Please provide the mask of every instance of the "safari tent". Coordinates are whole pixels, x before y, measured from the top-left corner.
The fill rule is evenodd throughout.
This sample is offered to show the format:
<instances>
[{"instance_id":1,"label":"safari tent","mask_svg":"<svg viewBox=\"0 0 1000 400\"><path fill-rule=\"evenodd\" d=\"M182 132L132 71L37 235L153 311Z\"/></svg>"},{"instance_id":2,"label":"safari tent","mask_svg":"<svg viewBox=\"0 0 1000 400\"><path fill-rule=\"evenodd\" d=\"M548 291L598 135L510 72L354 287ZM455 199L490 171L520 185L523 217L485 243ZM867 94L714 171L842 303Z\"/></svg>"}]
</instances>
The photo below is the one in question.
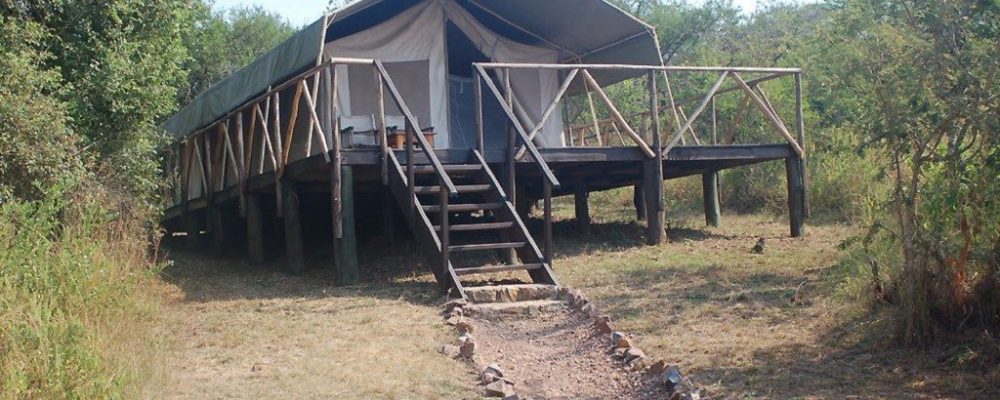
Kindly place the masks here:
<instances>
[{"instance_id":1,"label":"safari tent","mask_svg":"<svg viewBox=\"0 0 1000 400\"><path fill-rule=\"evenodd\" d=\"M801 117L788 128L759 85L774 78L793 77L799 83L800 70L788 68L683 67L663 66L655 29L603 0L361 0L324 16L250 64L208 89L166 122L165 127L177 140L177 158L169 173L174 182L173 204L163 219L170 230L186 233L193 246L200 246L202 236L212 237L213 248L225 248L237 235L253 261L283 256L293 271L303 269L312 229L327 231L337 280L351 283L361 272L357 261L358 237L377 225L388 244L395 240L395 221L404 221L443 288L464 297L463 276L524 271L532 282L559 285L552 270L552 197L575 195L578 221L588 222L587 193L634 185L637 216L646 221L648 242L663 241L663 180L690 175L705 176L706 210L718 223L718 170L770 160L787 160L792 234L800 234L805 210ZM757 108L771 123L779 143L740 145L718 139L714 98L729 93L745 94L745 109ZM608 86L627 80L641 80L648 96L643 114L624 116L605 91ZM676 100L669 85L671 74L710 73L715 83L704 95ZM568 111L570 98L586 98L591 118L582 128L572 124L581 114ZM541 233L526 229L532 206L540 201ZM467 253L487 253L482 257L456 261ZM599 121L596 103L605 112Z\"/></svg>"}]
</instances>

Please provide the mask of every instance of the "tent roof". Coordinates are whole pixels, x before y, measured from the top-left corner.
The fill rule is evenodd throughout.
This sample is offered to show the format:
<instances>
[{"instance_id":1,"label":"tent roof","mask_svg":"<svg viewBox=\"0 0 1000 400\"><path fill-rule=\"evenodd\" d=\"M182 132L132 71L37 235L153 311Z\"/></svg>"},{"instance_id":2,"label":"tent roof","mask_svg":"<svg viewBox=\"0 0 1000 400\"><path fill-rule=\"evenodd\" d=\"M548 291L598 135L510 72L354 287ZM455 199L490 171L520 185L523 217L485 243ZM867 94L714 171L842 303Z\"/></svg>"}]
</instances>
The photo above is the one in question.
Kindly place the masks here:
<instances>
[{"instance_id":1,"label":"tent roof","mask_svg":"<svg viewBox=\"0 0 1000 400\"><path fill-rule=\"evenodd\" d=\"M561 61L567 63L605 63L659 65L661 60L653 28L603 0L454 0L489 29L513 40L531 45L551 48L559 51ZM179 139L217 121L275 85L321 62L323 44L372 27L425 0L360 0L330 14L309 25L259 58L203 92L165 123L165 128ZM610 84L634 76L637 71L599 71L594 77L603 84ZM572 10L572 18L567 18L567 10Z\"/></svg>"}]
</instances>

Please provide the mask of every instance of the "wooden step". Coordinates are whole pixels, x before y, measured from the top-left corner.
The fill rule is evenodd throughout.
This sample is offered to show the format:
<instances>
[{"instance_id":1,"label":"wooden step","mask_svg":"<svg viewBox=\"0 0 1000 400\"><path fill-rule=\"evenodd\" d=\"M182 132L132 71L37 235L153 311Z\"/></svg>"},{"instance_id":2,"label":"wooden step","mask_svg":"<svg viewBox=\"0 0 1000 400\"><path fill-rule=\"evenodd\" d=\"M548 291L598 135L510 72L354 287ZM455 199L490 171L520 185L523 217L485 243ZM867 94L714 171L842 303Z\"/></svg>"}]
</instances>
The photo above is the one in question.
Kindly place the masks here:
<instances>
[{"instance_id":1,"label":"wooden step","mask_svg":"<svg viewBox=\"0 0 1000 400\"><path fill-rule=\"evenodd\" d=\"M507 265L493 266L471 267L467 267L455 268L455 273L458 275L463 275L500 272L523 270L534 270L543 268L543 264L538 263L536 264L521 264Z\"/></svg>"},{"instance_id":2,"label":"wooden step","mask_svg":"<svg viewBox=\"0 0 1000 400\"><path fill-rule=\"evenodd\" d=\"M448 209L449 212L471 212L483 210L497 210L502 208L506 205L503 203L469 203L465 204L449 204ZM421 207L426 212L437 213L441 212L441 205L426 205Z\"/></svg>"},{"instance_id":3,"label":"wooden step","mask_svg":"<svg viewBox=\"0 0 1000 400\"><path fill-rule=\"evenodd\" d=\"M453 232L466 231L471 231L494 230L510 228L514 226L514 222L493 222L491 223L481 223L459 224L453 224L449 226L449 231ZM440 231L441 229L440 225L435 225L434 227L436 231Z\"/></svg>"},{"instance_id":4,"label":"wooden step","mask_svg":"<svg viewBox=\"0 0 1000 400\"><path fill-rule=\"evenodd\" d=\"M500 243L489 243L477 244L459 245L449 246L448 248L450 252L479 251L484 250L507 249L521 248L525 246L526 242L502 242Z\"/></svg>"},{"instance_id":5,"label":"wooden step","mask_svg":"<svg viewBox=\"0 0 1000 400\"><path fill-rule=\"evenodd\" d=\"M443 165L445 172L449 174L454 173L463 173L476 172L482 170L482 166L477 164L446 164ZM430 165L418 165L414 167L414 174L430 174L435 172L434 168Z\"/></svg>"},{"instance_id":6,"label":"wooden step","mask_svg":"<svg viewBox=\"0 0 1000 400\"><path fill-rule=\"evenodd\" d=\"M489 191L492 187L492 185L486 184L475 184L471 185L454 185L459 193L467 193L484 192ZM416 194L438 194L441 190L441 186L415 186L414 190Z\"/></svg>"}]
</instances>

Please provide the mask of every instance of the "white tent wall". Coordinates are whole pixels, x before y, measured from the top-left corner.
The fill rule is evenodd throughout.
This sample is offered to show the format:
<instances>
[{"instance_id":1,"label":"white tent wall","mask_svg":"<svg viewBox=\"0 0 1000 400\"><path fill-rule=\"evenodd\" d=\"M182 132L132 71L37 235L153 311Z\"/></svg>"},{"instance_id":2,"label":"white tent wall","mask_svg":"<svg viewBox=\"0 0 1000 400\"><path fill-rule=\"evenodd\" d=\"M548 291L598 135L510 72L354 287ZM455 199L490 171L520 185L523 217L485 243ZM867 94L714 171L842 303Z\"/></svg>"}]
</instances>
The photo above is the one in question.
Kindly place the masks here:
<instances>
[{"instance_id":1,"label":"white tent wall","mask_svg":"<svg viewBox=\"0 0 1000 400\"><path fill-rule=\"evenodd\" d=\"M427 0L380 24L360 32L327 43L324 48L324 57L343 57L374 58L382 60L401 93L402 97L423 127L432 126L436 132L435 146L439 148L452 148L450 127L446 35L446 23L450 21L466 35L484 55L496 62L554 63L558 61L558 51L517 43L502 37L484 27L470 14L452 0ZM531 129L556 94L559 84L558 71L542 71L526 69L511 71L511 84L518 102L531 121L521 120L527 129ZM374 78L370 68L339 66L337 72L338 109L342 116L367 116L377 112ZM561 147L565 145L562 132L563 124L561 113L554 113L534 142L543 147ZM387 115L400 115L391 102L387 98ZM504 132L486 132L487 135L502 135ZM483 96L492 96L485 87ZM469 141L456 140L456 146Z\"/></svg>"}]
</instances>

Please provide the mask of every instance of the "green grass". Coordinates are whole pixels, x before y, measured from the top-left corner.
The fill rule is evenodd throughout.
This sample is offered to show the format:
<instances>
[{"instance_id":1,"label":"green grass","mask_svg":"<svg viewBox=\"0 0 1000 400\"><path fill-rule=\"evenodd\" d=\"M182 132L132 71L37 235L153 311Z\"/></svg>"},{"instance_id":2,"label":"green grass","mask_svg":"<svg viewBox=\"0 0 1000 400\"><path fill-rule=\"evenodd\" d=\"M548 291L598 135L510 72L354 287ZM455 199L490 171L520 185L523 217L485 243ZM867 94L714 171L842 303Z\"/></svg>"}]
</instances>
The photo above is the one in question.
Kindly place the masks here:
<instances>
[{"instance_id":1,"label":"green grass","mask_svg":"<svg viewBox=\"0 0 1000 400\"><path fill-rule=\"evenodd\" d=\"M134 398L145 377L141 371L153 345L143 341L154 304L140 292L142 281L148 277L147 245L142 224L130 216L106 210L109 204L116 205L109 197L99 194L92 197L71 196L60 187L51 190L44 200L33 202L7 202L0 205L0 399L95 398Z\"/></svg>"}]
</instances>

